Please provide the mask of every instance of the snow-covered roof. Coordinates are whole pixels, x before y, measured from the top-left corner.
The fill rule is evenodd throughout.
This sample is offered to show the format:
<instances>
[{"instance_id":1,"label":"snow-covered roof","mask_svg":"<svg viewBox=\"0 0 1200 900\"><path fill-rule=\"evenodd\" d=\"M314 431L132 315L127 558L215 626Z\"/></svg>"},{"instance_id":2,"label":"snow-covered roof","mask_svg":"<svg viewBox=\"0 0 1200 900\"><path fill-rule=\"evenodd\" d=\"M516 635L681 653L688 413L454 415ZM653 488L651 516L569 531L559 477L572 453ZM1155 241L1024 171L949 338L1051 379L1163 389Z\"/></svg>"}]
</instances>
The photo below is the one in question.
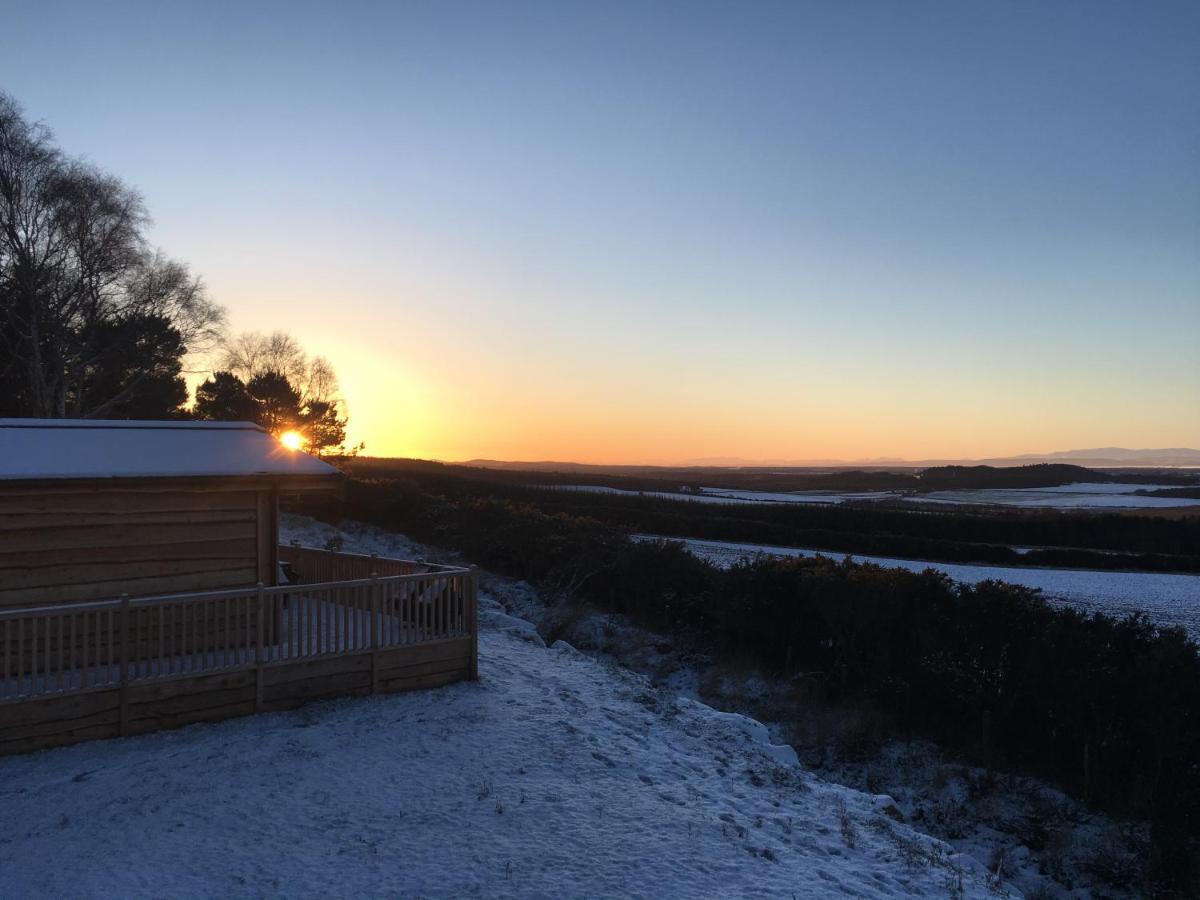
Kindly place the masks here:
<instances>
[{"instance_id":1,"label":"snow-covered roof","mask_svg":"<svg viewBox=\"0 0 1200 900\"><path fill-rule=\"evenodd\" d=\"M338 470L312 456L287 449L257 424L242 422L210 422L0 419L0 481L47 479L74 479L163 477L295 476L308 477L335 476Z\"/></svg>"}]
</instances>

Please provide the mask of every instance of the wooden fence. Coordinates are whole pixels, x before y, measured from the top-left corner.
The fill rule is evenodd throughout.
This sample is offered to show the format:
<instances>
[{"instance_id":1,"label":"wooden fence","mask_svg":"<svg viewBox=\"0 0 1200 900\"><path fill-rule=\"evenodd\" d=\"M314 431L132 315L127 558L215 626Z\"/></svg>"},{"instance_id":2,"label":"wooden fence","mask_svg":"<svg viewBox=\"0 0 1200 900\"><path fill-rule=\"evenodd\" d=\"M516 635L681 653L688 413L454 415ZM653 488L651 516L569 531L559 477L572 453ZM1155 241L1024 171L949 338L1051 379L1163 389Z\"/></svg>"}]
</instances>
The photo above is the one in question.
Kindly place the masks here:
<instances>
[{"instance_id":1,"label":"wooden fence","mask_svg":"<svg viewBox=\"0 0 1200 900\"><path fill-rule=\"evenodd\" d=\"M373 576L385 576L406 575L442 571L457 571L453 567L368 555L338 552L304 547L297 544L280 545L279 552L280 561L291 565L301 577L302 583L315 583L365 578Z\"/></svg>"},{"instance_id":2,"label":"wooden fence","mask_svg":"<svg viewBox=\"0 0 1200 900\"><path fill-rule=\"evenodd\" d=\"M280 553L302 576L298 584L0 610L0 754L235 716L270 709L285 709L318 697L403 690L477 677L477 577L474 570L285 546ZM344 575L339 581L323 577L334 572Z\"/></svg>"}]
</instances>

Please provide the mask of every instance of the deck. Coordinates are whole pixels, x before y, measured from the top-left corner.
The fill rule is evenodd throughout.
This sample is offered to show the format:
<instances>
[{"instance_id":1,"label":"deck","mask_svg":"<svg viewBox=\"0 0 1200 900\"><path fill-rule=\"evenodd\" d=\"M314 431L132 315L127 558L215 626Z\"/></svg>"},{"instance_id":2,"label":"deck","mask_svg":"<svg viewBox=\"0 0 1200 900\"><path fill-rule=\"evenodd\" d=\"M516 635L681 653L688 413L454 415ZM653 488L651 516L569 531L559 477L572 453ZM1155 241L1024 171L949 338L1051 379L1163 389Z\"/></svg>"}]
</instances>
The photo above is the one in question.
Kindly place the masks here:
<instances>
[{"instance_id":1,"label":"deck","mask_svg":"<svg viewBox=\"0 0 1200 900\"><path fill-rule=\"evenodd\" d=\"M477 677L477 576L475 570L290 546L280 547L280 557L299 577L294 584L11 609L0 612L0 755L295 707L316 699L432 687Z\"/></svg>"}]
</instances>

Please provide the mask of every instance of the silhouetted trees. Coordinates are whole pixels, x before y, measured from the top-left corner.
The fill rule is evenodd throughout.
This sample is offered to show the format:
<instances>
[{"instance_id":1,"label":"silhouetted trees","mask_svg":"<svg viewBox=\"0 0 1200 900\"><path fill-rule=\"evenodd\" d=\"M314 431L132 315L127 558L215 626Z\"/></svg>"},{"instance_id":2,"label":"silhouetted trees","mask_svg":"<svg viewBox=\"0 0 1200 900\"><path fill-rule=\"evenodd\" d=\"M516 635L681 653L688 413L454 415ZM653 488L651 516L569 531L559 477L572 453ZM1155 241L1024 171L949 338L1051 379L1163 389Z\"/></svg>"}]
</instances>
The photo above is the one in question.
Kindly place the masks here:
<instances>
[{"instance_id":1,"label":"silhouetted trees","mask_svg":"<svg viewBox=\"0 0 1200 900\"><path fill-rule=\"evenodd\" d=\"M234 336L224 343L219 352L220 368L233 374L246 383L261 375L272 373L281 375L291 384L302 386L308 380L310 365L306 354L297 340L285 332L276 330L269 335L253 332L244 332Z\"/></svg>"},{"instance_id":2,"label":"silhouetted trees","mask_svg":"<svg viewBox=\"0 0 1200 900\"><path fill-rule=\"evenodd\" d=\"M197 387L193 413L199 419L222 421L257 421L257 403L247 390L245 384L233 373L226 371L218 371Z\"/></svg>"},{"instance_id":3,"label":"silhouetted trees","mask_svg":"<svg viewBox=\"0 0 1200 900\"><path fill-rule=\"evenodd\" d=\"M216 372L197 388L193 414L202 419L255 422L276 435L292 430L301 434L306 451L318 454L344 451L347 420L340 412L337 378L330 363L322 357L309 359L298 342L288 334L278 331L266 336L255 333L244 333L233 338L220 354L223 370Z\"/></svg>"},{"instance_id":4,"label":"silhouetted trees","mask_svg":"<svg viewBox=\"0 0 1200 900\"><path fill-rule=\"evenodd\" d=\"M27 121L14 99L0 93L0 415L42 417L168 417L179 415L187 393L181 376L184 354L205 350L219 335L223 312L207 298L202 284L183 264L164 257L150 247L144 234L149 220L141 196L118 179L61 152L44 126Z\"/></svg>"},{"instance_id":5,"label":"silhouetted trees","mask_svg":"<svg viewBox=\"0 0 1200 900\"><path fill-rule=\"evenodd\" d=\"M246 386L249 394L256 402L258 407L257 422L273 434L277 434L290 430L298 429L301 416L301 396L299 391L292 387L286 376L279 372L267 371L254 376Z\"/></svg>"}]
</instances>

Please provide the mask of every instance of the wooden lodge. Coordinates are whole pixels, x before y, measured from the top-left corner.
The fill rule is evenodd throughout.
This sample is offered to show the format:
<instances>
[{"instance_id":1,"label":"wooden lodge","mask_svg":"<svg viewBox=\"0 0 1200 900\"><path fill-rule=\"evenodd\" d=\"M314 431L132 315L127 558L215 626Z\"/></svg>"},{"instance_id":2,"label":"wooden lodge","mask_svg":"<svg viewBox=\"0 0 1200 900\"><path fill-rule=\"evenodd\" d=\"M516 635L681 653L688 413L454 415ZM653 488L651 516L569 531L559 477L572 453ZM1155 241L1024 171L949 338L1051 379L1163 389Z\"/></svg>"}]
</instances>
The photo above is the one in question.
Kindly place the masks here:
<instances>
[{"instance_id":1,"label":"wooden lodge","mask_svg":"<svg viewBox=\"0 0 1200 900\"><path fill-rule=\"evenodd\" d=\"M428 687L476 676L476 579L473 570L279 545L278 508L280 495L339 489L340 476L329 464L286 448L257 426L244 423L0 420L0 754L280 709L323 697Z\"/></svg>"}]
</instances>

